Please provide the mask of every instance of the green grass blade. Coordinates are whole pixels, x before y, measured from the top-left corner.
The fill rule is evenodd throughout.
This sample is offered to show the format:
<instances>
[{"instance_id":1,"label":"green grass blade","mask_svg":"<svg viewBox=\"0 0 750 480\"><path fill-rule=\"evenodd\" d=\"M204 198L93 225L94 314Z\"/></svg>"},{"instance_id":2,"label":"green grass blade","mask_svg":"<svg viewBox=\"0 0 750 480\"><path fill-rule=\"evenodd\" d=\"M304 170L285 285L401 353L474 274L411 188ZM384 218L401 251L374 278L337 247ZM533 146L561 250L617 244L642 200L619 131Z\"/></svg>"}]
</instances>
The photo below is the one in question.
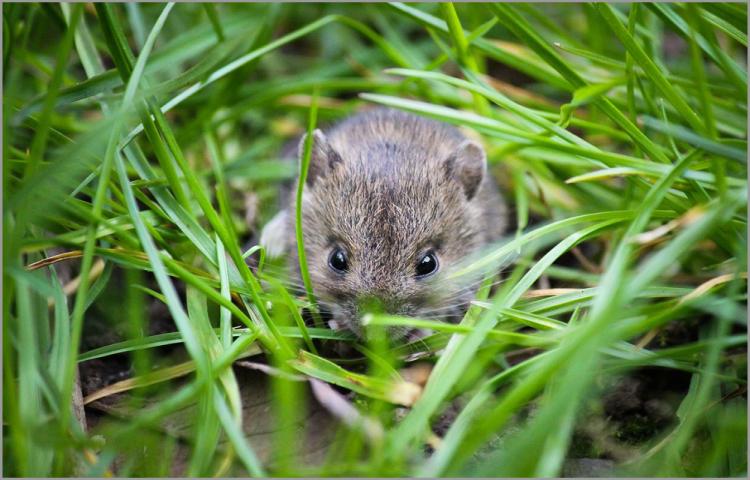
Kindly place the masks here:
<instances>
[{"instance_id":1,"label":"green grass blade","mask_svg":"<svg viewBox=\"0 0 750 480\"><path fill-rule=\"evenodd\" d=\"M615 34L622 42L635 61L647 74L649 78L679 112L683 118L694 130L702 132L706 131L705 125L680 94L664 76L661 69L654 63L646 52L642 49L620 21L616 18L610 5L601 4L597 6L599 12Z\"/></svg>"},{"instance_id":2,"label":"green grass blade","mask_svg":"<svg viewBox=\"0 0 750 480\"><path fill-rule=\"evenodd\" d=\"M295 232L297 251L301 275L309 301L317 308L316 301L310 278L304 244L302 210L303 193L308 173L312 149L313 135L317 119L317 91L313 96L309 116L302 156L299 161L299 171L295 201ZM316 310L314 317L316 326L320 327L322 323Z\"/></svg>"}]
</instances>

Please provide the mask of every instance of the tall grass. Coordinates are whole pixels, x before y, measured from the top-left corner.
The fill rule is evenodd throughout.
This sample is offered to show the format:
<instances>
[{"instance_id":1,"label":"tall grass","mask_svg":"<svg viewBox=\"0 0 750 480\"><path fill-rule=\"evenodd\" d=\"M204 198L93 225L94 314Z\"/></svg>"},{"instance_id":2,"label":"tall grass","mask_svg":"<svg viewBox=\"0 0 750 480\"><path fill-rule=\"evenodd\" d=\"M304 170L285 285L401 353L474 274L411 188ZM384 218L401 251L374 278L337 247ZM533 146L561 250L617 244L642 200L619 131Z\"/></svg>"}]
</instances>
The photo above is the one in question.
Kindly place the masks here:
<instances>
[{"instance_id":1,"label":"tall grass","mask_svg":"<svg viewBox=\"0 0 750 480\"><path fill-rule=\"evenodd\" d=\"M555 476L568 473L576 458L604 459L609 472L638 476L745 476L747 472L747 284L747 9L745 4L329 4L4 4L3 99L3 474L12 476L121 475L236 475ZM460 325L384 315L368 316L369 343L305 322L304 310L318 320L313 284L294 290L280 260L268 259L256 243L259 228L277 212L278 185L297 174L278 153L288 140L371 105L386 105L450 123L482 136L491 171L514 210L515 226L502 243L463 264L457 274L482 273L487 279ZM389 345L382 328L394 325L430 328L435 334L409 345ZM651 399L645 411L618 407L630 395ZM426 364L431 370L423 385L412 375ZM86 373L105 374L119 367L118 378L91 379ZM625 388L635 378L645 381L637 396ZM341 359L339 343L356 352ZM258 373L248 388L247 367Z\"/></svg>"}]
</instances>

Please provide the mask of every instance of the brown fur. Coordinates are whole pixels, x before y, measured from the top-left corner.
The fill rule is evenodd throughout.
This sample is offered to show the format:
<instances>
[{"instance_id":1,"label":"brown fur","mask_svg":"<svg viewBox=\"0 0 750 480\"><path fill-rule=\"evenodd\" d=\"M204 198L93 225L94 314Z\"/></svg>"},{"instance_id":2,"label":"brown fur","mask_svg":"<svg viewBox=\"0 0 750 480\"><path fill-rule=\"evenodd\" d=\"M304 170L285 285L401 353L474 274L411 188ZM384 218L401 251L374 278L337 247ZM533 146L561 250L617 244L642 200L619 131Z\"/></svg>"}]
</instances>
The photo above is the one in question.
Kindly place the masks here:
<instances>
[{"instance_id":1,"label":"brown fur","mask_svg":"<svg viewBox=\"0 0 750 480\"><path fill-rule=\"evenodd\" d=\"M383 109L357 115L339 124L324 135L316 131L307 182L303 197L303 229L306 254L314 292L320 301L331 310L337 325L361 334L361 302L374 299L388 313L455 320L464 313L476 290L476 286L456 281L443 282L445 275L460 262L500 236L505 228L505 207L492 179L486 170L483 150L475 142L470 142L456 129L445 124L397 111ZM415 278L416 264L430 248L438 255L439 271L426 278ZM285 229L287 245L293 266L298 262L294 232L294 193L291 194ZM331 269L327 261L334 247L342 247L348 258L349 270L342 274ZM407 331L392 331L392 336L401 336Z\"/></svg>"}]
</instances>

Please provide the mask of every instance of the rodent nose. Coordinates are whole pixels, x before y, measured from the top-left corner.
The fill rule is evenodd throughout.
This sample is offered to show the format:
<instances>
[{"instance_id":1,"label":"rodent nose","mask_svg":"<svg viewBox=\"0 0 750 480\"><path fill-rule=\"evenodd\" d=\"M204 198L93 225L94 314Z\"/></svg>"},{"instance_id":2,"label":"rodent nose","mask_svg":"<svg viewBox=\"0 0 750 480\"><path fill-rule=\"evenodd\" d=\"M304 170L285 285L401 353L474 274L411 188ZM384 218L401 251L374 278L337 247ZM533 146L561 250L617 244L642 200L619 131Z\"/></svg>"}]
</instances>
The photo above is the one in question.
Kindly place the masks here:
<instances>
[{"instance_id":1,"label":"rodent nose","mask_svg":"<svg viewBox=\"0 0 750 480\"><path fill-rule=\"evenodd\" d=\"M393 314L397 313L398 307L397 302L392 299L387 299L377 295L368 294L361 296L357 299L357 304L358 312L362 315L369 313L377 314L380 313Z\"/></svg>"}]
</instances>

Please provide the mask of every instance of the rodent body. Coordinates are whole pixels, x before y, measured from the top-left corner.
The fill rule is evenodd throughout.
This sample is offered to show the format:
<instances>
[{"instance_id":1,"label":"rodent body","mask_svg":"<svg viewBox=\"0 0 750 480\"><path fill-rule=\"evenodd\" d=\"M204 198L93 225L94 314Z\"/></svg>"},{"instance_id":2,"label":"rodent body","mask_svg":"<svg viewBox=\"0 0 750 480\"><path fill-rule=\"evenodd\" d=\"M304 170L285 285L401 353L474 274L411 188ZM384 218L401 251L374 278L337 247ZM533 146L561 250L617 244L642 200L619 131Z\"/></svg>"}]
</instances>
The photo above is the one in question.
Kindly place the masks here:
<instances>
[{"instance_id":1,"label":"rodent body","mask_svg":"<svg viewBox=\"0 0 750 480\"><path fill-rule=\"evenodd\" d=\"M496 186L487 171L484 150L451 126L398 111L381 109L353 116L326 132L315 131L309 169L302 202L304 246L313 290L317 298L333 315L335 326L362 334L361 321L364 306L375 304L380 310L391 314L450 320L460 319L476 291L476 282L440 281L460 262L501 236L505 227L506 209ZM275 219L275 235L265 231L261 243L281 245L289 252L293 271L299 274L294 222L294 196L292 192L285 211ZM408 334L406 329L390 330L392 338ZM305 139L299 143L300 158Z\"/></svg>"}]
</instances>

